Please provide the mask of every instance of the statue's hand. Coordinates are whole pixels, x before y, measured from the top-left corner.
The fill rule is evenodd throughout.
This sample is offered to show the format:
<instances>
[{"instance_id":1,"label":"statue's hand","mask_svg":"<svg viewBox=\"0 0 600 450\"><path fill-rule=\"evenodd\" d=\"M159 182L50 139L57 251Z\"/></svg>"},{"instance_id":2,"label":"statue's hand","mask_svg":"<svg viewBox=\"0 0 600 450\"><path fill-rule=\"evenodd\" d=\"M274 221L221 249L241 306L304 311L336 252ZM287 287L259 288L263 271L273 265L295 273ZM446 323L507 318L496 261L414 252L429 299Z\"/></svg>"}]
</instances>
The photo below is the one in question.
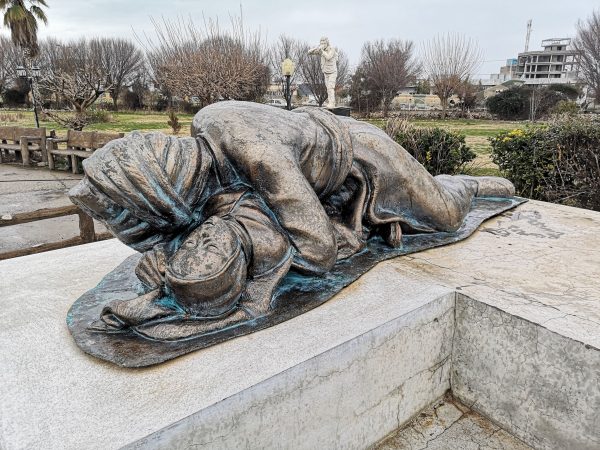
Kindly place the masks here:
<instances>
[{"instance_id":1,"label":"statue's hand","mask_svg":"<svg viewBox=\"0 0 600 450\"><path fill-rule=\"evenodd\" d=\"M332 222L334 229L338 251L337 252L337 261L348 258L365 248L366 244L366 240L363 236L340 223L333 221Z\"/></svg>"}]
</instances>

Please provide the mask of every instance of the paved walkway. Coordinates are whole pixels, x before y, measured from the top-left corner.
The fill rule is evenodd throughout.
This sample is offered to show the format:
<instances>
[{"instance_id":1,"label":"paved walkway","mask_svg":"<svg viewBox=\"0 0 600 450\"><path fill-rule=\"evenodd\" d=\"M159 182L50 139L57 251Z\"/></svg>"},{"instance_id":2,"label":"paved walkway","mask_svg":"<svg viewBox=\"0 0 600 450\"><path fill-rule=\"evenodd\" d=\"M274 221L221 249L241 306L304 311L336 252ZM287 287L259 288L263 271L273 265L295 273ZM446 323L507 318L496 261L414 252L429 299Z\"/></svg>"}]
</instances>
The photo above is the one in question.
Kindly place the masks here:
<instances>
[{"instance_id":1,"label":"paved walkway","mask_svg":"<svg viewBox=\"0 0 600 450\"><path fill-rule=\"evenodd\" d=\"M451 398L448 398L423 412L409 424L396 432L375 447L374 450L419 450L423 449L434 450L528 450L533 449L508 433L482 416L476 413L464 405Z\"/></svg>"},{"instance_id":2,"label":"paved walkway","mask_svg":"<svg viewBox=\"0 0 600 450\"><path fill-rule=\"evenodd\" d=\"M17 164L0 164L0 216L10 215L45 208L59 207L72 204L66 194L68 190L77 183L82 176L63 171L51 171L46 168L36 167L27 167ZM0 227L0 251L8 251L31 247L45 243L63 240L79 235L78 220L77 216L68 216L20 225L5 227ZM97 231L105 230L97 225Z\"/></svg>"}]
</instances>

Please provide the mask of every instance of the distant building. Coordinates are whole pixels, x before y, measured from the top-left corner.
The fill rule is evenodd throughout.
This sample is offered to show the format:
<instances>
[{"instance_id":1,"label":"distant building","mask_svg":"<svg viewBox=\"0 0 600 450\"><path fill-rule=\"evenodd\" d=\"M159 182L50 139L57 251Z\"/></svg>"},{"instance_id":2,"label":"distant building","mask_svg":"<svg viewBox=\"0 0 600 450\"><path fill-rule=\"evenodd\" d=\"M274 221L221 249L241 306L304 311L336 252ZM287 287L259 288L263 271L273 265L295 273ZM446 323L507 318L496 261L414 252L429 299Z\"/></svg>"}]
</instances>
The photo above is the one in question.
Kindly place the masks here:
<instances>
[{"instance_id":1,"label":"distant building","mask_svg":"<svg viewBox=\"0 0 600 450\"><path fill-rule=\"evenodd\" d=\"M556 84L579 83L578 75L579 67L577 53L572 47L570 38L555 38L542 41L543 50L537 51L529 51L518 54L517 77L522 80L528 85L541 85Z\"/></svg>"},{"instance_id":2,"label":"distant building","mask_svg":"<svg viewBox=\"0 0 600 450\"><path fill-rule=\"evenodd\" d=\"M439 96L432 94L399 93L392 101L391 105L392 109L409 110L442 110L441 103ZM459 103L459 98L454 95L449 100L450 104Z\"/></svg>"},{"instance_id":3,"label":"distant building","mask_svg":"<svg viewBox=\"0 0 600 450\"><path fill-rule=\"evenodd\" d=\"M479 81L482 88L484 89L502 84L503 83L517 78L517 69L518 61L516 58L506 59L506 65L501 67L499 73L489 75L491 76L487 79L482 79Z\"/></svg>"},{"instance_id":4,"label":"distant building","mask_svg":"<svg viewBox=\"0 0 600 450\"><path fill-rule=\"evenodd\" d=\"M511 80L516 77L518 64L518 59L514 58L506 60L506 65L500 68L500 72L499 77L502 82Z\"/></svg>"},{"instance_id":5,"label":"distant building","mask_svg":"<svg viewBox=\"0 0 600 450\"><path fill-rule=\"evenodd\" d=\"M493 86L487 87L483 90L483 99L486 100L489 98L507 90L514 87L518 87L523 85L525 81L514 79L508 80Z\"/></svg>"}]
</instances>

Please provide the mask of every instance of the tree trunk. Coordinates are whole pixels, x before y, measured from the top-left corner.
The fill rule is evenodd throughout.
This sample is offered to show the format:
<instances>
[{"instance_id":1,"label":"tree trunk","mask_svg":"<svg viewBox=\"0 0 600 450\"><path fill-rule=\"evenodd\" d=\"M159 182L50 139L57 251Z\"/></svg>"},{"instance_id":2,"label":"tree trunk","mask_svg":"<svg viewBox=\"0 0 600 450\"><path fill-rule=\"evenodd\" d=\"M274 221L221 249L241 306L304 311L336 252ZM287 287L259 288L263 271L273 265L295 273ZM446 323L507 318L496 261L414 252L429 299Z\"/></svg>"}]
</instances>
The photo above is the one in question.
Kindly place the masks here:
<instances>
[{"instance_id":1,"label":"tree trunk","mask_svg":"<svg viewBox=\"0 0 600 450\"><path fill-rule=\"evenodd\" d=\"M118 112L118 95L111 94L113 102L113 108L115 112Z\"/></svg>"},{"instance_id":2,"label":"tree trunk","mask_svg":"<svg viewBox=\"0 0 600 450\"><path fill-rule=\"evenodd\" d=\"M447 109L448 105L448 100L447 98L443 98L441 99L442 109L442 120L445 120L446 116Z\"/></svg>"},{"instance_id":3,"label":"tree trunk","mask_svg":"<svg viewBox=\"0 0 600 450\"><path fill-rule=\"evenodd\" d=\"M388 117L389 109L389 103L391 103L385 95L383 98L382 107L383 105L383 118L387 118Z\"/></svg>"}]
</instances>

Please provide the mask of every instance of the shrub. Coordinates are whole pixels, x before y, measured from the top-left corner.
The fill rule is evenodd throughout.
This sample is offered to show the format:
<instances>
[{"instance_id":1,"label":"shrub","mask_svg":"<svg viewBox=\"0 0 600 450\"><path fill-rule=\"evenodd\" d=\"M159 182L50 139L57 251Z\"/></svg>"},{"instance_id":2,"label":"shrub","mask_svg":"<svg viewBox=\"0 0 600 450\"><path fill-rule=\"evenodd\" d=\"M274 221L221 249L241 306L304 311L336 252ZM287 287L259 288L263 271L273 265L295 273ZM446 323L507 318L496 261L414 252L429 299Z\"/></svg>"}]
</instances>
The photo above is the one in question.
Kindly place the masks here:
<instances>
[{"instance_id":1,"label":"shrub","mask_svg":"<svg viewBox=\"0 0 600 450\"><path fill-rule=\"evenodd\" d=\"M402 146L433 175L446 174L458 174L464 169L465 164L475 159L476 155L465 143L465 136L436 127L416 127L401 119L390 119L386 124L385 130L394 140Z\"/></svg>"},{"instance_id":2,"label":"shrub","mask_svg":"<svg viewBox=\"0 0 600 450\"><path fill-rule=\"evenodd\" d=\"M10 107L15 107L22 106L26 104L28 100L27 98L28 92L23 90L15 89L9 89L5 90L2 96L3 98L3 106Z\"/></svg>"},{"instance_id":3,"label":"shrub","mask_svg":"<svg viewBox=\"0 0 600 450\"><path fill-rule=\"evenodd\" d=\"M101 109L96 109L92 110L89 110L84 113L89 123L108 123L113 122L113 115L108 111Z\"/></svg>"},{"instance_id":4,"label":"shrub","mask_svg":"<svg viewBox=\"0 0 600 450\"><path fill-rule=\"evenodd\" d=\"M70 113L56 113L48 111L45 111L45 115L66 128L78 131L82 130L87 126L93 123L108 123L113 121L113 116L107 111L96 109L82 112Z\"/></svg>"},{"instance_id":5,"label":"shrub","mask_svg":"<svg viewBox=\"0 0 600 450\"><path fill-rule=\"evenodd\" d=\"M530 118L530 114L534 115L533 120L551 115L559 103L564 102L572 101L573 89L577 92L575 88L563 85L558 85L554 86L546 87L527 86L513 87L497 94L486 101L486 105L491 114L505 120L516 120Z\"/></svg>"},{"instance_id":6,"label":"shrub","mask_svg":"<svg viewBox=\"0 0 600 450\"><path fill-rule=\"evenodd\" d=\"M551 160L550 155L543 143L543 129L530 127L524 130L519 129L502 132L489 139L492 147L492 161L498 165L504 176L511 180L515 186L518 195L536 199L542 198L544 172L551 167Z\"/></svg>"},{"instance_id":7,"label":"shrub","mask_svg":"<svg viewBox=\"0 0 600 450\"><path fill-rule=\"evenodd\" d=\"M3 123L18 122L24 119L25 115L24 114L19 112L20 113L0 113L0 123Z\"/></svg>"},{"instance_id":8,"label":"shrub","mask_svg":"<svg viewBox=\"0 0 600 450\"><path fill-rule=\"evenodd\" d=\"M126 90L122 96L122 102L125 108L129 110L138 110L143 108L144 106L142 97L136 92Z\"/></svg>"},{"instance_id":9,"label":"shrub","mask_svg":"<svg viewBox=\"0 0 600 450\"><path fill-rule=\"evenodd\" d=\"M173 133L176 135L178 134L182 127L182 126L179 121L178 117L173 109L170 109L168 113L168 119L169 119L167 123L172 129Z\"/></svg>"},{"instance_id":10,"label":"shrub","mask_svg":"<svg viewBox=\"0 0 600 450\"><path fill-rule=\"evenodd\" d=\"M552 114L557 114L576 115L579 111L579 107L576 102L569 100L560 100L551 110Z\"/></svg>"},{"instance_id":11,"label":"shrub","mask_svg":"<svg viewBox=\"0 0 600 450\"><path fill-rule=\"evenodd\" d=\"M555 84L548 86L548 90L559 92L565 95L568 100L574 101L579 97L580 93L579 88L573 85L569 84Z\"/></svg>"},{"instance_id":12,"label":"shrub","mask_svg":"<svg viewBox=\"0 0 600 450\"><path fill-rule=\"evenodd\" d=\"M593 119L562 117L540 127L501 133L490 139L492 147L492 159L500 168L504 175L514 183L518 194L536 199L592 209L600 211L600 125L600 121Z\"/></svg>"},{"instance_id":13,"label":"shrub","mask_svg":"<svg viewBox=\"0 0 600 450\"><path fill-rule=\"evenodd\" d=\"M507 120L515 120L525 118L528 112L528 97L527 92L523 89L517 87L515 88L511 88L497 94L487 99L486 105L490 113L497 116L502 119Z\"/></svg>"}]
</instances>

